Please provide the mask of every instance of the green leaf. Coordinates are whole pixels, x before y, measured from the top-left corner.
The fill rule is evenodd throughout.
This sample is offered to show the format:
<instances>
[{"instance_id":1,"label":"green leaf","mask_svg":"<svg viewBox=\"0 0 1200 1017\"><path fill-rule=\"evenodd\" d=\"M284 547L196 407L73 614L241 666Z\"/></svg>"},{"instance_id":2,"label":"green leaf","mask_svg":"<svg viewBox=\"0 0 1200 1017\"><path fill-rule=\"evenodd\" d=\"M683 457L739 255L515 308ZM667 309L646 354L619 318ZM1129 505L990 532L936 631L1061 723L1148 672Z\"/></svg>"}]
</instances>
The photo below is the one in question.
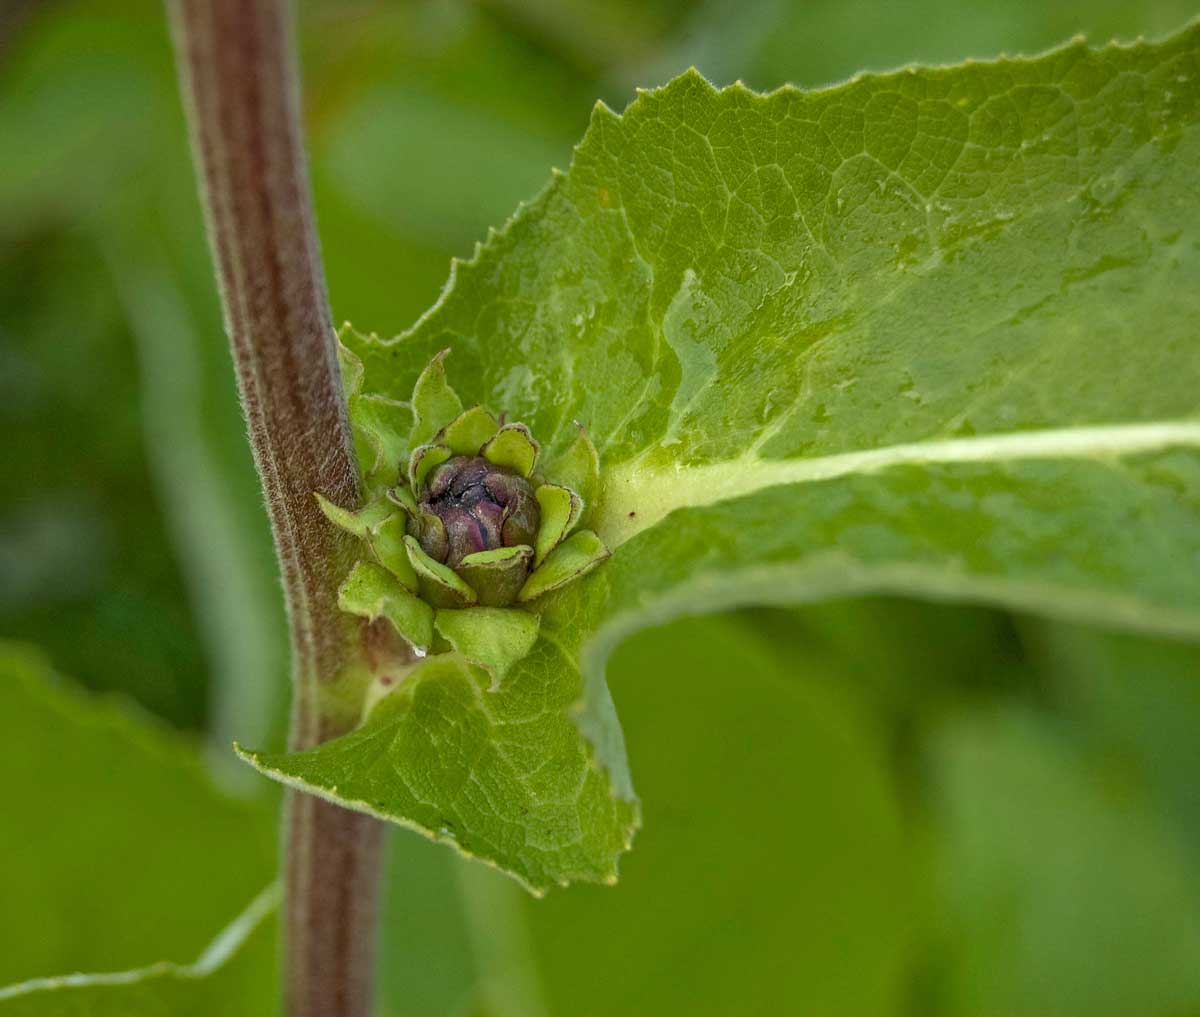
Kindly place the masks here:
<instances>
[{"instance_id":1,"label":"green leaf","mask_svg":"<svg viewBox=\"0 0 1200 1017\"><path fill-rule=\"evenodd\" d=\"M0 985L80 971L121 971L157 962L190 963L223 925L275 876L278 824L271 803L230 800L215 787L196 745L114 698L89 697L53 674L39 655L14 644L0 643L0 777L5 787L5 836L0 839Z\"/></svg>"},{"instance_id":2,"label":"green leaf","mask_svg":"<svg viewBox=\"0 0 1200 1017\"><path fill-rule=\"evenodd\" d=\"M538 616L524 610L487 607L477 607L460 610L439 609L435 617L435 624L439 633L448 640L454 649L470 660L481 665L491 673L493 680L489 692L497 691L511 668L529 653L536 642L538 630Z\"/></svg>"},{"instance_id":3,"label":"green leaf","mask_svg":"<svg viewBox=\"0 0 1200 1017\"><path fill-rule=\"evenodd\" d=\"M197 961L187 965L162 962L138 969L94 974L74 974L34 980L0 989L0 1017L119 1017L161 1015L173 1017L207 1017L215 1013L231 1017L257 1017L274 1012L278 1005L276 975L278 887L272 885L214 939Z\"/></svg>"},{"instance_id":4,"label":"green leaf","mask_svg":"<svg viewBox=\"0 0 1200 1017\"><path fill-rule=\"evenodd\" d=\"M579 689L579 675L561 649L548 639L539 638L530 653L511 668L500 692L490 692L492 675L456 653L431 656L406 676L396 690L381 698L358 730L303 753L242 752L242 756L267 775L304 790L412 828L503 869L536 894L574 880L615 882L617 856L628 847L638 811L629 794L613 795L613 775L623 756L601 757L567 715Z\"/></svg>"},{"instance_id":5,"label":"green leaf","mask_svg":"<svg viewBox=\"0 0 1200 1017\"><path fill-rule=\"evenodd\" d=\"M400 636L419 649L429 649L433 638L433 609L415 595L415 590L407 589L389 570L369 562L358 562L338 591L338 604L342 610L367 619L386 618Z\"/></svg>"},{"instance_id":6,"label":"green leaf","mask_svg":"<svg viewBox=\"0 0 1200 1017\"><path fill-rule=\"evenodd\" d=\"M621 117L599 107L572 166L468 264L459 266L451 288L413 331L389 343L353 338L371 391L403 391L431 354L453 340L457 382L465 397L521 418L553 449L574 438L573 419L584 420L601 453L604 495L596 530L620 558L635 558L708 520L723 531L731 514L746 519L737 573L778 565L815 597L829 593L805 578L842 536L898 545L896 555L849 555L847 585L993 600L1200 634L1200 579L1186 563L1195 528L1165 512L1165 490L1177 486L1186 500L1199 436L1200 358L1194 356L1198 255L1181 240L1200 216L1191 167L1200 151L1198 25L1166 42L1095 50L1076 42L1043 56L865 77L822 92L715 90L694 73L640 96ZM959 532L914 561L911 522L924 478L975 489ZM1103 483L1138 521L1119 532L1170 532L1170 549L1144 538L1120 562L1107 562L1115 519L1078 500ZM1047 482L1065 488L1053 511L1090 561L1074 573L1045 561ZM804 505L819 498L835 498L860 514L822 542L803 541ZM791 530L793 550L767 564L754 545L769 516L769 531ZM706 583L729 574L730 560L710 571L702 554L687 569ZM980 524L999 554L972 555ZM691 512L688 523L662 526L672 512ZM565 263L585 285L560 281ZM652 555L641 571L652 580L659 572ZM876 520L883 501L900 511Z\"/></svg>"},{"instance_id":7,"label":"green leaf","mask_svg":"<svg viewBox=\"0 0 1200 1017\"><path fill-rule=\"evenodd\" d=\"M1195 355L1200 251L1187 240L1200 229L1200 24L1162 43L1092 49L1078 41L1042 56L860 77L832 89L756 94L739 85L718 91L693 72L640 97L620 116L599 105L570 168L455 272L439 303L409 332L391 341L345 335L364 366L364 390L401 398L438 350L454 348L454 382L465 400L527 423L555 463L586 425L600 455L599 495L589 523L613 557L589 576L540 598L541 635L588 677L575 717L603 760L617 759L622 745L602 676L607 653L630 632L684 614L882 591L987 603L1200 638L1200 358ZM611 770L616 800L630 800L623 764ZM551 589L536 573L527 592Z\"/></svg>"},{"instance_id":8,"label":"green leaf","mask_svg":"<svg viewBox=\"0 0 1200 1017\"><path fill-rule=\"evenodd\" d=\"M904 822L906 807L889 767L888 731L864 708L855 674L810 651L777 654L771 641L754 635L744 618L689 618L637 635L615 653L610 668L649 822L633 853L623 861L616 891L552 894L545 900L530 900L509 880L404 834L392 838L390 888L379 990L383 1013L456 1015L473 988L476 1013L594 1017L701 1014L707 1017L759 1017L764 1014L818 1014L822 1017L884 1017L904 1012L914 964L921 964L914 904L926 896L923 867L914 864ZM439 985L444 1002L411 1000L413 984ZM712 922L714 912L737 914L736 922ZM455 918L469 927L454 935Z\"/></svg>"}]
</instances>

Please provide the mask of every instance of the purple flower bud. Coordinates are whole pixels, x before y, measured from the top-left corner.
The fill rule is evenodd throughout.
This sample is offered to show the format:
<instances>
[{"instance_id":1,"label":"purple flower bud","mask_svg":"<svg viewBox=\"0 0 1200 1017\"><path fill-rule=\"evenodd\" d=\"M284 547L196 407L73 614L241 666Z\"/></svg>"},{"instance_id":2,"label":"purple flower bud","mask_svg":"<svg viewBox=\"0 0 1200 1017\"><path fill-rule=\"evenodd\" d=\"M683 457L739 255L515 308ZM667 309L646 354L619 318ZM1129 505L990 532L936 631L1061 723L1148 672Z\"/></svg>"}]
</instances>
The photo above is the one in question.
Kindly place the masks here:
<instances>
[{"instance_id":1,"label":"purple flower bud","mask_svg":"<svg viewBox=\"0 0 1200 1017\"><path fill-rule=\"evenodd\" d=\"M506 547L534 544L540 520L540 509L530 484L525 478L480 456L456 456L434 468L427 478L425 490L420 499L421 521L415 534L426 554L455 569L466 555Z\"/></svg>"}]
</instances>

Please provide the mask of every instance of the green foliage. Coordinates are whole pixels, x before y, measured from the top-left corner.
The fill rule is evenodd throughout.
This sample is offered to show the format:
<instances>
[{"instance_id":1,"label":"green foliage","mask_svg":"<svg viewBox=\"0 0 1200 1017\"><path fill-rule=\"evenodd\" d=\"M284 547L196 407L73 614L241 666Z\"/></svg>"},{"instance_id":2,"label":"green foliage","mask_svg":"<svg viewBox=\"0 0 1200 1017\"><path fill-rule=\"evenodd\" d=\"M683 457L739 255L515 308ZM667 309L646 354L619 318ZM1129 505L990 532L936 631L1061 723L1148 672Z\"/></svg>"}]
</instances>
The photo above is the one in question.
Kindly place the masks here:
<instances>
[{"instance_id":1,"label":"green foliage","mask_svg":"<svg viewBox=\"0 0 1200 1017\"><path fill-rule=\"evenodd\" d=\"M226 753L232 736L261 739L281 733L287 670L286 626L278 591L277 565L238 406L216 299L161 4L144 0L73 1L50 9L25 6L4 21L0 94L0 424L5 432L5 470L0 484L0 633L44 646L59 666L89 687L124 691L177 726L208 730Z\"/></svg>"},{"instance_id":2,"label":"green foliage","mask_svg":"<svg viewBox=\"0 0 1200 1017\"><path fill-rule=\"evenodd\" d=\"M198 632L184 600L185 592L177 564L161 551L169 539L163 517L148 507L154 488L142 446L143 431L134 409L138 400L138 365L123 336L123 310L111 290L111 281L61 238L0 265L0 305L12 306L25 291L47 294L46 306L17 307L0 316L0 426L4 434L4 466L0 479L0 631L10 638L60 643L59 663L76 673L85 673L94 688L121 688L176 724L200 727L205 715L203 661L197 652ZM78 439L85 434L96 445L81 455ZM95 365L84 377L74 369L83 361Z\"/></svg>"},{"instance_id":3,"label":"green foliage","mask_svg":"<svg viewBox=\"0 0 1200 1017\"><path fill-rule=\"evenodd\" d=\"M269 776L348 806L396 821L505 869L536 893L572 880L614 881L617 855L628 848L636 819L636 804L627 796L613 796L609 774L595 765L594 752L568 715L581 683L572 661L553 640L542 635L495 691L492 673L456 653L436 654L406 674L395 689L379 700L363 724L350 734L300 753L243 753L244 757Z\"/></svg>"},{"instance_id":4,"label":"green foliage","mask_svg":"<svg viewBox=\"0 0 1200 1017\"><path fill-rule=\"evenodd\" d=\"M941 880L946 956L943 991L956 1012L1034 1017L1049 1012L1076 1017L1191 1013L1200 999L1200 899L1194 879L1194 862L1173 830L1152 809L1148 789L1128 772L1056 733L1051 725L1028 710L998 709L986 716L954 719L935 735L932 756L939 778L934 794L934 815L944 834Z\"/></svg>"},{"instance_id":5,"label":"green foliage","mask_svg":"<svg viewBox=\"0 0 1200 1017\"><path fill-rule=\"evenodd\" d=\"M605 568L540 602L540 651L514 667L504 688L481 698L482 676L436 660L414 670L411 687L356 733L297 759L255 756L260 767L349 804L417 823L537 886L616 871L594 851L626 847L633 800L617 725L603 681L604 657L630 631L686 613L877 591L977 600L1174 634L1200 635L1200 458L1200 361L1193 354L1199 260L1185 239L1199 204L1192 164L1200 155L1200 26L1160 45L1092 50L1077 42L1039 58L861 78L825 92L715 90L694 72L640 98L620 117L599 106L570 170L456 272L443 297L412 331L392 341L343 332L363 367L354 391L397 399L417 383L417 431L433 433L423 401L449 414L475 402L527 421L552 452L566 449L582 420L600 451L600 493L592 521L615 556ZM535 807L544 758L507 752L505 726L544 719L546 697L563 707L584 698L572 760L598 768L579 787L609 784L613 804L546 816ZM484 759L503 759L504 777L473 803L459 791ZM452 716L484 741L434 738ZM560 853L565 836L587 845L587 863ZM434 674L445 687L419 718ZM380 743L390 746L385 777L376 765ZM529 860L529 839L556 849ZM545 560L550 574L571 540ZM454 350L450 381L441 350Z\"/></svg>"},{"instance_id":6,"label":"green foliage","mask_svg":"<svg viewBox=\"0 0 1200 1017\"><path fill-rule=\"evenodd\" d=\"M983 608L942 608L898 599L840 601L746 618L769 638L768 655L746 648L727 623L680 622L621 644L609 666L648 823L617 885L526 901L519 887L420 838L397 834L387 884L380 1017L575 1014L581 1004L608 1014L702 1012L709 1000L759 999L760 1011L874 1014L1176 1017L1200 1010L1192 979L1200 828L1195 795L1196 647L1060 626ZM0 81L0 385L9 471L0 496L0 630L48 645L56 662L93 686L124 689L176 722L264 746L283 699L286 653L275 566L231 383L159 4L67 0L6 31ZM1036 50L1085 30L1094 41L1168 31L1196 12L1180 0L875 4L826 0L696 5L607 1L556 5L407 3L348 19L323 2L301 5L306 130L335 313L395 332L436 298L447 264L566 161L597 94L621 109L636 85L660 84L695 63L710 81L818 85L860 70ZM1194 188L1167 197L1152 139L1114 200L1090 205L1099 232L1070 231L1072 205L1036 211L1046 228L1006 236L1018 275L982 271L987 233L934 233L974 276L981 316L965 323L943 267L932 291L887 293L887 271L868 273L856 322L881 332L857 360L839 338L815 348L809 388L844 404L817 455L872 449L927 440L903 425L912 401L877 358L888 340L946 340L923 365L926 391L981 381L980 396L1039 430L1166 420L1158 395L1195 380L1164 342L1158 307L1182 309L1194 285ZM1190 631L1178 614L1172 501L1149 490L1179 464L1145 484L1137 478L1083 527L1056 530L1057 471L1020 486L1044 526L1027 562L1038 588L984 583L976 569L1010 560L1013 543L991 543L950 594ZM885 571L904 528L943 578L958 566L944 505L929 522L882 487L838 502L863 513L849 534L820 503L870 459L808 485L801 518L871 554L866 587L933 593L937 571ZM204 859L158 901L135 891L107 915L114 940L126 940L125 921L164 930L161 951L130 950L124 965L191 961L238 900L206 929L177 933L207 872ZM61 787L52 795L17 794L0 858L58 865L65 828L40 817L74 795ZM1134 257L1164 218L1179 220L1181 261L1154 274ZM1056 288L1059 272L1124 237L1127 265ZM1089 482L1069 489L1104 502L1120 485L1125 463L1091 455ZM83 787L116 814L139 816L105 779L107 754ZM27 951L29 914L0 905L0 941ZM1133 117L1144 74L1129 72L1104 90ZM1031 317L998 296L1010 282L1048 299ZM1144 552L1138 585L1170 610L1115 596ZM68 943L38 971L95 970ZM826 751L793 777L773 764L777 753L801 762L806 738ZM364 398L382 421L397 422L407 411L378 393ZM827 916L844 913L852 932L831 955ZM469 385L462 330L449 363L455 385ZM606 642L651 617L624 610L608 624ZM819 732L849 711L853 735L840 746ZM806 551L795 535L780 535L776 563ZM671 332L687 350L689 306L678 306ZM60 900L45 912L66 929L77 900ZM680 606L667 589L647 591L657 614ZM239 991L233 987L201 1012L229 1012ZM1084 142L1107 132L1100 116L1080 122ZM1075 596L1100 572L1100 601ZM966 502L984 484L940 488ZM1084 542L1100 526L1113 536L1111 548ZM706 953L698 929L713 929L721 950ZM875 794L881 758L895 787ZM888 532L871 532L877 507L892 521ZM891 794L901 796L898 834L890 825ZM999 539L988 512L966 512ZM831 567L830 590L844 589L845 571ZM874 371L872 387L837 387ZM850 221L868 240L879 221ZM1053 567L1060 535L1073 551ZM23 766L9 788L35 782Z\"/></svg>"},{"instance_id":7,"label":"green foliage","mask_svg":"<svg viewBox=\"0 0 1200 1017\"><path fill-rule=\"evenodd\" d=\"M278 893L274 886L265 891L214 940L194 964L186 965L162 962L140 969L94 975L69 975L31 981L0 989L0 1017L212 1017L261 1017L274 1012L278 1005L275 977L277 945L275 915Z\"/></svg>"},{"instance_id":8,"label":"green foliage","mask_svg":"<svg viewBox=\"0 0 1200 1017\"><path fill-rule=\"evenodd\" d=\"M476 607L460 610L439 610L436 619L438 631L450 644L466 658L480 663L491 673L493 681L490 690L497 689L511 668L529 654L536 642L538 629L538 616L528 612L485 607Z\"/></svg>"},{"instance_id":9,"label":"green foliage","mask_svg":"<svg viewBox=\"0 0 1200 1017\"><path fill-rule=\"evenodd\" d=\"M382 950L391 960L381 971L381 1013L391 1017L455 1014L469 999L482 1013L638 1017L648 1013L735 1017L772 1011L865 1017L897 1012L918 867L904 839L899 792L887 767L883 733L864 710L850 672L829 673L830 659L812 652L780 657L744 618L687 619L635 637L615 652L609 672L639 776L647 824L614 887L582 887L534 901L501 876L406 837L394 839L393 891L408 903L386 928ZM418 963L427 935L435 938L428 961ZM730 696L730 675L736 675L737 695ZM463 902L448 914L446 901Z\"/></svg>"},{"instance_id":10,"label":"green foliage","mask_svg":"<svg viewBox=\"0 0 1200 1017\"><path fill-rule=\"evenodd\" d=\"M646 1012L734 1017L772 1012L859 1016L898 1007L915 861L902 839L900 801L879 731L862 709L848 675L811 653L785 659L739 618L685 619L666 630L640 636L615 653L610 670L647 820L613 890L583 889L525 907L551 1012L589 1017L635 1017Z\"/></svg>"},{"instance_id":11,"label":"green foliage","mask_svg":"<svg viewBox=\"0 0 1200 1017\"><path fill-rule=\"evenodd\" d=\"M8 789L6 809L13 819L0 850L0 892L6 920L19 919L0 954L0 985L75 971L108 972L139 968L153 961L192 962L217 931L274 877L276 847L275 821L270 807L227 799L215 788L192 744L116 702L90 700L52 675L40 656L13 644L0 644L0 776Z\"/></svg>"}]
</instances>

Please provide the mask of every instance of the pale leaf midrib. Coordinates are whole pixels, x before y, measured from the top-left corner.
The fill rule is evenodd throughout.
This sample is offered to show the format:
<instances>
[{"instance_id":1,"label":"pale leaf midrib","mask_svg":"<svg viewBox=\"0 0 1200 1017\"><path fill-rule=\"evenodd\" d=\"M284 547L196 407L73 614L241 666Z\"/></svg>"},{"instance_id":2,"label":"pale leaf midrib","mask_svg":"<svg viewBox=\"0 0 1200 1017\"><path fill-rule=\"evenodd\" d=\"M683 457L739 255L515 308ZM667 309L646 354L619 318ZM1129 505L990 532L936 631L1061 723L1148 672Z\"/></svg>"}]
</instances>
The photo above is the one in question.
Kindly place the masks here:
<instances>
[{"instance_id":1,"label":"pale leaf midrib","mask_svg":"<svg viewBox=\"0 0 1200 1017\"><path fill-rule=\"evenodd\" d=\"M1083 426L898 444L811 458L770 460L751 455L701 466L650 464L642 456L606 471L597 530L612 549L655 524L675 509L704 506L741 497L775 486L826 481L856 474L868 474L903 465L966 463L980 464L1042 459L1112 459L1179 446L1200 446L1200 421L1182 420L1119 425Z\"/></svg>"}]
</instances>

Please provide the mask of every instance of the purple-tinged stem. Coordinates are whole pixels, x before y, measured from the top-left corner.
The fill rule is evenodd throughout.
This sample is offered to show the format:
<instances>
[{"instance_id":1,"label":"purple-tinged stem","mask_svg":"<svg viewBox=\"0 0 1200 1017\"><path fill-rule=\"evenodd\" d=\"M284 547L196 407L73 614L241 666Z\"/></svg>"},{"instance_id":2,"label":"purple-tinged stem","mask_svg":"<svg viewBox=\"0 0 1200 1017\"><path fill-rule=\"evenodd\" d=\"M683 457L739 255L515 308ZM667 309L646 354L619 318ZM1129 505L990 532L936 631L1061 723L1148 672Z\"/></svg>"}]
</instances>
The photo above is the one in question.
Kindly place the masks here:
<instances>
[{"instance_id":1,"label":"purple-tinged stem","mask_svg":"<svg viewBox=\"0 0 1200 1017\"><path fill-rule=\"evenodd\" d=\"M302 140L293 30L284 0L169 0L181 84L240 394L280 562L292 639L294 694L290 742L294 749L308 748L343 732L344 722L322 714L321 686L338 678L360 645L353 624L338 610L336 590L347 570L349 546L318 510L313 491L349 508L359 503L358 475L343 397ZM371 1005L376 896L382 829L380 822L307 795L291 795L285 826L284 998L287 1017L368 1017Z\"/></svg>"}]
</instances>

